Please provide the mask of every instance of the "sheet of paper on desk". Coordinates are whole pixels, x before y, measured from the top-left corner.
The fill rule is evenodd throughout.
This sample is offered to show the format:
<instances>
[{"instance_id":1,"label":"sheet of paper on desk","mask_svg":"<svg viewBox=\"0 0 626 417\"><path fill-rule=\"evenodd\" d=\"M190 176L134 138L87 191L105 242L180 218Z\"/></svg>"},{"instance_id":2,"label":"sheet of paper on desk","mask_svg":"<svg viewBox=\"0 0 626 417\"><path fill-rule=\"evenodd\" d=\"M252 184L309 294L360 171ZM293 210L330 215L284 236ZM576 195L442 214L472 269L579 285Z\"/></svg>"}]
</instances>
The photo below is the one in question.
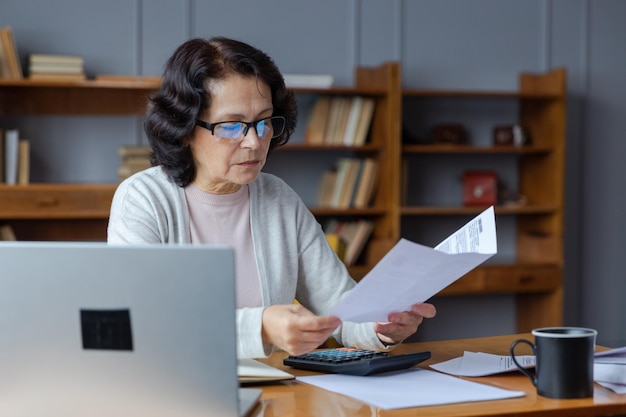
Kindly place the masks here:
<instances>
[{"instance_id":1,"label":"sheet of paper on desk","mask_svg":"<svg viewBox=\"0 0 626 417\"><path fill-rule=\"evenodd\" d=\"M438 371L454 375L474 377L484 376L513 371L518 369L510 356L498 355L479 352L470 352L466 351L463 356L435 364L431 364L430 367ZM535 366L535 356L531 355L518 355L516 358L520 364L526 368L531 368Z\"/></svg>"},{"instance_id":2,"label":"sheet of paper on desk","mask_svg":"<svg viewBox=\"0 0 626 417\"><path fill-rule=\"evenodd\" d=\"M524 392L507 390L454 377L427 370L414 368L407 370L373 375L365 377L348 375L332 374L301 377L296 377L296 380L357 399L365 403L384 409L392 409L469 402L495 400L525 396Z\"/></svg>"},{"instance_id":3,"label":"sheet of paper on desk","mask_svg":"<svg viewBox=\"0 0 626 417\"><path fill-rule=\"evenodd\" d=\"M362 322L372 321L385 322L390 312L408 310L413 304L425 301L497 253L497 243L494 210L491 206L469 222L434 248L424 246L402 238L358 284L355 288L346 295L331 313L345 321Z\"/></svg>"}]
</instances>

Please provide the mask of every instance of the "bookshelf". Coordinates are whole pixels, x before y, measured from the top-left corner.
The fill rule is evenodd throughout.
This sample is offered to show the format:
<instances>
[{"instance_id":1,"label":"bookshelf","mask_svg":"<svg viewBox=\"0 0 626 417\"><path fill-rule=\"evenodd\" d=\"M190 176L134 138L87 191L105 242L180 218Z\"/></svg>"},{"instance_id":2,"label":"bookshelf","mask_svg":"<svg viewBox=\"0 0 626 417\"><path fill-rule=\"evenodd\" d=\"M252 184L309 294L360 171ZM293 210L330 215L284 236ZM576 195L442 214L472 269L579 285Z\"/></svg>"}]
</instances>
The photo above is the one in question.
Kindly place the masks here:
<instances>
[{"instance_id":1,"label":"bookshelf","mask_svg":"<svg viewBox=\"0 0 626 417\"><path fill-rule=\"evenodd\" d=\"M498 259L471 272L443 291L450 296L501 294L514 294L517 301L518 331L527 331L535 327L561 324L562 316L564 146L565 142L566 76L564 69L541 74L520 73L518 91L476 91L401 89L401 66L397 63L385 63L378 67L355 68L355 85L351 87L295 88L297 95L364 96L376 101L368 142L362 146L312 145L294 142L278 149L268 159L268 168L279 158L286 159L289 177L302 176L301 182L317 182L303 170L296 161L313 158L337 160L341 155L376 158L379 165L378 187L369 207L340 209L309 206L320 222L330 218L374 220L375 227L362 255L349 272L359 280L403 236L423 244L434 245L484 208L461 205L459 174L464 169L494 165L513 188L525 197L528 203L521 205L496 205L499 245ZM19 240L105 240L109 206L116 184L32 184L20 186L0 185L0 222L11 224ZM76 82L54 82L19 80L0 80L0 115L6 118L18 115L144 115L147 96L158 87L158 79L116 79ZM456 114L463 114L462 107L471 108L465 122L469 125L478 122L469 144L461 145L403 143L403 131L408 127L418 132L441 120L438 113L453 109ZM508 109L505 121L524 125L532 141L528 146L492 146L490 128L502 122L502 108Z\"/></svg>"},{"instance_id":2,"label":"bookshelf","mask_svg":"<svg viewBox=\"0 0 626 417\"><path fill-rule=\"evenodd\" d=\"M0 185L0 221L10 225L19 240L70 240L106 241L106 229L110 205L116 184L71 184L33 183L26 185ZM34 81L24 79L20 80L0 80L0 114L5 118L22 115L144 115L148 95L158 87L158 81L137 79L130 80L62 82L56 81Z\"/></svg>"},{"instance_id":3,"label":"bookshelf","mask_svg":"<svg viewBox=\"0 0 626 417\"><path fill-rule=\"evenodd\" d=\"M280 164L277 159L285 159L289 160L318 158L324 160L336 161L342 157L355 158L374 158L377 163L377 187L370 205L362 208L342 208L320 207L312 202L308 204L312 212L322 224L331 219L343 221L370 220L375 224L372 233L356 263L349 267L351 275L357 280L363 277L399 239L400 235L398 209L398 204L400 169L395 156L399 154L400 134L400 114L401 102L400 67L398 63L389 62L376 67L362 67L355 69L355 83L354 87L308 88L293 88L300 100L303 96L342 98L361 97L367 99L373 99L375 103L368 138L364 145L348 146L333 144L312 144L301 142L292 142L278 149L278 153L269 156L265 171L273 172L293 183L317 182L322 178L311 178L311 174L299 166L296 170L274 171L275 166ZM287 162L288 169L297 164ZM306 123L301 123L299 128L304 129Z\"/></svg>"},{"instance_id":4,"label":"bookshelf","mask_svg":"<svg viewBox=\"0 0 626 417\"><path fill-rule=\"evenodd\" d=\"M494 169L507 187L524 199L515 203L499 203L495 208L499 240L499 253L489 263L474 270L444 290L441 295L486 294L517 294L517 331L529 331L535 327L558 325L562 323L563 223L564 156L566 105L566 73L562 68L543 74L520 73L519 90L514 92L431 90L407 89L403 91L405 138L401 154L404 166L403 189L400 212L403 236L422 242L439 243L424 229L436 230L442 225L462 224L485 207L463 206L461 199L461 175L467 169ZM416 143L431 126L441 122L461 119L469 128L469 139L467 144ZM503 120L524 126L530 136L530 145L492 145L491 129ZM438 191L424 183L425 176L436 186Z\"/></svg>"}]
</instances>

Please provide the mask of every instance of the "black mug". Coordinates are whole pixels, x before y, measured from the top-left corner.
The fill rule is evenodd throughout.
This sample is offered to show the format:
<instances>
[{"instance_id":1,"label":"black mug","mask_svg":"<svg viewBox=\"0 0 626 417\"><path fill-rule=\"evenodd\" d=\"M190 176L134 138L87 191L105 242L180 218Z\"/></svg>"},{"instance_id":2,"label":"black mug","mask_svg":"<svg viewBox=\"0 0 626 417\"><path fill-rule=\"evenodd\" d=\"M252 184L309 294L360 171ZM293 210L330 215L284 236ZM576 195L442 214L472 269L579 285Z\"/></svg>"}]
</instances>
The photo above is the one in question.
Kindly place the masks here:
<instances>
[{"instance_id":1,"label":"black mug","mask_svg":"<svg viewBox=\"0 0 626 417\"><path fill-rule=\"evenodd\" d=\"M510 353L514 362L521 372L529 378L537 389L538 396L563 399L572 398L587 398L593 396L593 370L594 354L597 332L593 329L574 327L549 327L532 330L535 341L535 345L525 339L514 340L510 348ZM519 343L524 343L531 347L536 358L536 366L535 375L520 365L515 357L514 350Z\"/></svg>"}]
</instances>

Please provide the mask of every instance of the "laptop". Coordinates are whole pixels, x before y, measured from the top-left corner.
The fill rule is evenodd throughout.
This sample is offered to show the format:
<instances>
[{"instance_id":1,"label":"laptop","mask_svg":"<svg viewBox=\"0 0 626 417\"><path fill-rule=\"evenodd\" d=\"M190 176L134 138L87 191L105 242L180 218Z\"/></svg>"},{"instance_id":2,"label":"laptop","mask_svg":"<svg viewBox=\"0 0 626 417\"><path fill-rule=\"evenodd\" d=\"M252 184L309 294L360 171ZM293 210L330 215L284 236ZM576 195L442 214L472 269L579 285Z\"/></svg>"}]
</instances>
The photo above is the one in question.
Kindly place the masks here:
<instances>
[{"instance_id":1,"label":"laptop","mask_svg":"<svg viewBox=\"0 0 626 417\"><path fill-rule=\"evenodd\" d=\"M0 415L15 417L135 417L139 416L170 417L244 416L257 411L261 389L239 388L237 376L234 257L233 249L227 246L193 245L150 245L116 246L103 243L55 242L0 242Z\"/></svg>"}]
</instances>

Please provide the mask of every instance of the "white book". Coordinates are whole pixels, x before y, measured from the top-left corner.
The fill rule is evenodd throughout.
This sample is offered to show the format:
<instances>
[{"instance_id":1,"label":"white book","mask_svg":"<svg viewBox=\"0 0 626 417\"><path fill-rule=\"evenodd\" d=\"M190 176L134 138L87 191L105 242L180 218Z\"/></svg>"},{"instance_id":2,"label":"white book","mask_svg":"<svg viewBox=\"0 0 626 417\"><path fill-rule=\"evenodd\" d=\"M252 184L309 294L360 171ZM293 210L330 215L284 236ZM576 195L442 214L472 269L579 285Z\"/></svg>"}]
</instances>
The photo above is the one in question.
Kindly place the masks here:
<instances>
[{"instance_id":1,"label":"white book","mask_svg":"<svg viewBox=\"0 0 626 417\"><path fill-rule=\"evenodd\" d=\"M345 129L343 133L343 137L341 141L341 144L349 146L354 144L355 136L359 119L361 113L364 100L363 97L355 96L351 102L350 110L348 116Z\"/></svg>"},{"instance_id":2,"label":"white book","mask_svg":"<svg viewBox=\"0 0 626 417\"><path fill-rule=\"evenodd\" d=\"M17 182L18 171L19 137L19 131L16 129L7 129L5 132L5 182L10 185L15 185Z\"/></svg>"},{"instance_id":3,"label":"white book","mask_svg":"<svg viewBox=\"0 0 626 417\"><path fill-rule=\"evenodd\" d=\"M343 190L344 192L344 185L346 181L350 167L351 158L340 158L337 163L337 174L335 183L330 203L330 207L335 208L339 208L340 206Z\"/></svg>"}]
</instances>

